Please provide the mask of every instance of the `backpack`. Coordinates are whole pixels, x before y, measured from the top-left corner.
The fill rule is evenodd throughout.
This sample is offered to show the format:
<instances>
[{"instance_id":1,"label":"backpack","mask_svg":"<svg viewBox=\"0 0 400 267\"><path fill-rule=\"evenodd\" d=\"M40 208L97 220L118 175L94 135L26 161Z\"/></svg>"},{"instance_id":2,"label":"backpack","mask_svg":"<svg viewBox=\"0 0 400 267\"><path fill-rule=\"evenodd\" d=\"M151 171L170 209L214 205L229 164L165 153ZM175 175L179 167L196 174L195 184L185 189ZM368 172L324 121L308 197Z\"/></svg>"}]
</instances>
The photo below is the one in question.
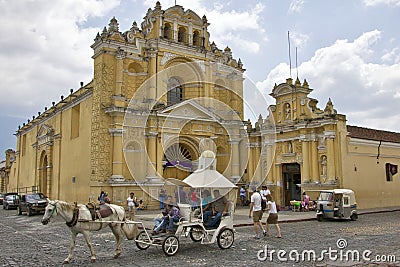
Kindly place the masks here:
<instances>
[{"instance_id":1,"label":"backpack","mask_svg":"<svg viewBox=\"0 0 400 267\"><path fill-rule=\"evenodd\" d=\"M262 211L266 211L265 210L267 206L267 204L266 200L262 199L261 201L261 205Z\"/></svg>"},{"instance_id":2,"label":"backpack","mask_svg":"<svg viewBox=\"0 0 400 267\"><path fill-rule=\"evenodd\" d=\"M267 203L265 199L262 198L261 193L259 193L261 197L261 205L262 211L265 211L267 207Z\"/></svg>"}]
</instances>

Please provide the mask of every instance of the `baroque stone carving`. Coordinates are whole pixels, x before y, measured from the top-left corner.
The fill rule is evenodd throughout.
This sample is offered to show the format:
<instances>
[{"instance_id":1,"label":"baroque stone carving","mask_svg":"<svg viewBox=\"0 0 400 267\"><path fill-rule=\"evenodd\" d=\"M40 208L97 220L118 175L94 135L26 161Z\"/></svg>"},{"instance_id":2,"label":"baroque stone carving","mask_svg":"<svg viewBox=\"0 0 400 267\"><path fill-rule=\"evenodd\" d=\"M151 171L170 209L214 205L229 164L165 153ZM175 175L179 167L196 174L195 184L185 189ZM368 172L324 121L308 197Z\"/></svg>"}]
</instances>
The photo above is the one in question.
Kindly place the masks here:
<instances>
[{"instance_id":1,"label":"baroque stone carving","mask_svg":"<svg viewBox=\"0 0 400 267\"><path fill-rule=\"evenodd\" d=\"M178 55L172 53L166 52L164 52L163 56L160 63L161 66L168 62L170 60L178 56Z\"/></svg>"}]
</instances>

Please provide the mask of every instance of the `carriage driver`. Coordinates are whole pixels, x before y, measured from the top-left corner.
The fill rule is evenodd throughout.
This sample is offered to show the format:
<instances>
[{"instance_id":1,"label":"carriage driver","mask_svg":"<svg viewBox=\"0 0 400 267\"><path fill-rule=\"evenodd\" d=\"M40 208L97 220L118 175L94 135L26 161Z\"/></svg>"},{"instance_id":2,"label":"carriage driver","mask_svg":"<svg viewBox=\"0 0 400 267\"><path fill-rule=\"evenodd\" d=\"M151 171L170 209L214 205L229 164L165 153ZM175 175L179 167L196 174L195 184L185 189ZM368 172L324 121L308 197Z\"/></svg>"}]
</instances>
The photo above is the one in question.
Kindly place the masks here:
<instances>
[{"instance_id":1,"label":"carriage driver","mask_svg":"<svg viewBox=\"0 0 400 267\"><path fill-rule=\"evenodd\" d=\"M214 190L214 199L216 199L212 204L212 210L208 210L204 212L204 218L203 222L207 228L212 228L216 226L219 222L222 216L227 214L228 212L229 206L229 202L226 198L225 196L221 196L220 193L218 189ZM215 216L216 217L212 218L210 222L208 222L208 221L211 216Z\"/></svg>"}]
</instances>

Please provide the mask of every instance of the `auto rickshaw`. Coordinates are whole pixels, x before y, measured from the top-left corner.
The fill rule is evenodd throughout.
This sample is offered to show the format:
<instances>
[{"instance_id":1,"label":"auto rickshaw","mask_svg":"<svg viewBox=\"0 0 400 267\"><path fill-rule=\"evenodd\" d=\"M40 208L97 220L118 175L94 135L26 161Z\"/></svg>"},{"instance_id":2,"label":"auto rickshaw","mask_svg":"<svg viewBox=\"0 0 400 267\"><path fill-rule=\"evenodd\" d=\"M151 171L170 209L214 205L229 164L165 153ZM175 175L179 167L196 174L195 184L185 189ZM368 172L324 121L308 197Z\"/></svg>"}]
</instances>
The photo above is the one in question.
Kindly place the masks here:
<instances>
[{"instance_id":1,"label":"auto rickshaw","mask_svg":"<svg viewBox=\"0 0 400 267\"><path fill-rule=\"evenodd\" d=\"M319 196L317 200L317 220L321 221L325 219L349 219L353 221L358 219L356 199L355 201L355 195L353 191L349 189L334 189L332 190L321 190Z\"/></svg>"}]
</instances>

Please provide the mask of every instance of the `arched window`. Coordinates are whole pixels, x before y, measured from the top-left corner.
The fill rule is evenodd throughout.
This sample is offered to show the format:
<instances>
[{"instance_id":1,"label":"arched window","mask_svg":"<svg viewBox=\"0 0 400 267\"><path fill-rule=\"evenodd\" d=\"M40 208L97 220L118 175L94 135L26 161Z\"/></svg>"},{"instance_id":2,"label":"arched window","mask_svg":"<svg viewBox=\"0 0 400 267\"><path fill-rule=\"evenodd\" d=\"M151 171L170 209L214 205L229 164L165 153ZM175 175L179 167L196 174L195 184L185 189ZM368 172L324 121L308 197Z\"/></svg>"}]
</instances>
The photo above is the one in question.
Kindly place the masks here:
<instances>
[{"instance_id":1,"label":"arched window","mask_svg":"<svg viewBox=\"0 0 400 267\"><path fill-rule=\"evenodd\" d=\"M178 42L187 43L186 33L186 29L184 27L180 27L178 31Z\"/></svg>"},{"instance_id":2,"label":"arched window","mask_svg":"<svg viewBox=\"0 0 400 267\"><path fill-rule=\"evenodd\" d=\"M196 46L200 46L201 44L201 42L200 38L199 33L198 31L194 31L193 34L193 45Z\"/></svg>"},{"instance_id":3,"label":"arched window","mask_svg":"<svg viewBox=\"0 0 400 267\"><path fill-rule=\"evenodd\" d=\"M172 32L171 25L168 23L167 22L164 26L164 33L163 37L167 39L172 39Z\"/></svg>"},{"instance_id":4,"label":"arched window","mask_svg":"<svg viewBox=\"0 0 400 267\"><path fill-rule=\"evenodd\" d=\"M182 86L179 80L178 79L173 77L169 79L167 87L167 105L170 106L181 102L183 97Z\"/></svg>"},{"instance_id":5,"label":"arched window","mask_svg":"<svg viewBox=\"0 0 400 267\"><path fill-rule=\"evenodd\" d=\"M164 161L166 162L166 166L164 167L177 167L181 169L190 170L192 169L192 156L190 151L185 145L176 143L176 144L171 145L165 152L164 157Z\"/></svg>"}]
</instances>

